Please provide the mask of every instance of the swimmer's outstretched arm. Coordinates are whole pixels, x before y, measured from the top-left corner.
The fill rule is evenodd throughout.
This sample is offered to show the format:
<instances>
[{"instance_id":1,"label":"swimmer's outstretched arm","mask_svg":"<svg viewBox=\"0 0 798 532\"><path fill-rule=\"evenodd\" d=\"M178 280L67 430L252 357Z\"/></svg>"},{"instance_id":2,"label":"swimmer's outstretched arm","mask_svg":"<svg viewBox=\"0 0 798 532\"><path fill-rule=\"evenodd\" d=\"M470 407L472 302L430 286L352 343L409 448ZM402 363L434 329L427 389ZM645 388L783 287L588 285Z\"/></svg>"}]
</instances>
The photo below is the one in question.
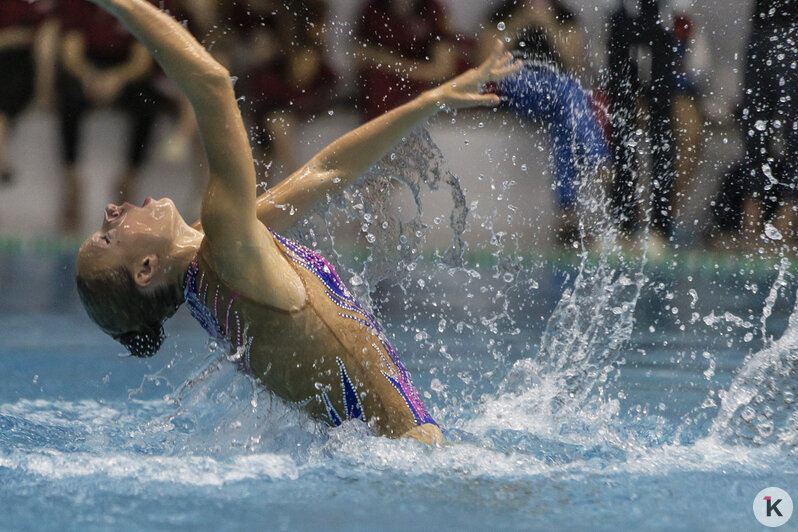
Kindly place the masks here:
<instances>
[{"instance_id":1,"label":"swimmer's outstretched arm","mask_svg":"<svg viewBox=\"0 0 798 532\"><path fill-rule=\"evenodd\" d=\"M227 282L245 289L259 286L263 294L254 291L263 302L282 308L296 308L305 300L304 289L298 277L257 218L256 203L256 176L249 141L236 100L230 75L183 26L171 17L145 0L90 0L114 15L149 51L167 75L187 97L193 107L209 168L209 181L202 205L202 226L209 244L212 266Z\"/></svg>"},{"instance_id":2,"label":"swimmer's outstretched arm","mask_svg":"<svg viewBox=\"0 0 798 532\"><path fill-rule=\"evenodd\" d=\"M254 208L255 172L248 141L239 110L236 103L230 73L221 65L173 18L145 0L90 0L114 15L147 48L169 77L187 97L194 108L211 172L227 179L231 186L247 184L247 192L252 196ZM233 176L246 176L239 179Z\"/></svg>"},{"instance_id":3,"label":"swimmer's outstretched arm","mask_svg":"<svg viewBox=\"0 0 798 532\"><path fill-rule=\"evenodd\" d=\"M517 71L521 67L504 48L501 42L497 40L492 53L482 64L396 108L346 134L323 149L301 168L283 181L270 189L258 199L258 218L265 224L278 232L293 225L299 218L308 213L317 202L347 186L359 177L415 128L442 109L453 109L480 106L496 106L500 100L495 94L484 94L482 90L486 82L500 80ZM289 216L285 211L285 206L293 206L294 216Z\"/></svg>"}]
</instances>

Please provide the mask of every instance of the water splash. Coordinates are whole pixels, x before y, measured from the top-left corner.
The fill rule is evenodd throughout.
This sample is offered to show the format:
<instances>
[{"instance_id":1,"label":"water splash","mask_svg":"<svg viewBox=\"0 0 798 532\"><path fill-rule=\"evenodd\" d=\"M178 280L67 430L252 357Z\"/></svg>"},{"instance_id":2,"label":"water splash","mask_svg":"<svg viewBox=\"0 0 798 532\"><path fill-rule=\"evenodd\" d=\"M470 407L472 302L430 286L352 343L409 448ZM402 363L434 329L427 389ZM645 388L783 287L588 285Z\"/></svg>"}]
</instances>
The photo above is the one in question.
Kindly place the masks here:
<instances>
[{"instance_id":1,"label":"water splash","mask_svg":"<svg viewBox=\"0 0 798 532\"><path fill-rule=\"evenodd\" d=\"M141 387L130 392L130 396L150 395L143 389L155 381L162 381L166 392L163 396L162 414L141 424L136 430L141 442L150 442L170 455L209 453L217 457L232 457L244 454L269 452L292 453L303 452L303 445L319 437L322 428L299 408L275 396L258 383L253 377L238 370L237 353L228 355L215 345L202 355L177 353L169 363L156 373L146 377Z\"/></svg>"},{"instance_id":2,"label":"water splash","mask_svg":"<svg viewBox=\"0 0 798 532\"><path fill-rule=\"evenodd\" d=\"M798 377L798 299L790 316L787 329L777 341L768 341L763 349L749 357L738 372L727 390L721 393L720 409L710 428L710 436L731 443L760 445L777 444L792 448L798 447ZM771 310L776 298L772 289L766 304L765 311ZM774 284L775 294L783 280L783 276L781 271ZM770 312L763 312L763 318L769 316Z\"/></svg>"},{"instance_id":3,"label":"water splash","mask_svg":"<svg viewBox=\"0 0 798 532\"><path fill-rule=\"evenodd\" d=\"M343 276L360 301L369 305L371 292L381 281L386 279L405 287L423 254L425 242L431 228L422 221L423 213L422 194L427 190L434 191L445 185L450 191L452 206L448 217L452 243L438 258L441 264L451 267L462 267L465 244L462 238L469 212L464 191L457 176L447 169L443 155L425 128L419 127L412 132L386 156L367 171L357 182L315 209L312 214L292 228L289 237L321 249L323 255L334 258L340 268L349 274ZM344 226L355 223L358 234L354 244L365 251L365 258L360 265L342 253L341 235L345 234ZM403 191L409 191L411 203L402 202Z\"/></svg>"},{"instance_id":4,"label":"water splash","mask_svg":"<svg viewBox=\"0 0 798 532\"><path fill-rule=\"evenodd\" d=\"M632 335L636 305L647 279L643 272L646 262L648 233L646 228L630 253L620 243L618 231L610 215L610 205L602 183L605 172L606 148L598 138L587 94L574 79L550 66L527 61L519 77L503 84L500 90L521 115L532 113L561 122L560 126L570 130L569 143L559 156L568 159L575 173L573 185L577 187L575 211L578 215L580 262L571 286L565 289L547 323L536 358L524 359L516 363L501 386L498 398L491 405L498 408L525 409L538 415L542 412L555 416L559 424L586 406L586 401L597 391L594 413L603 409L602 422L604 426L617 412L617 404L602 404L610 377L621 362L619 354ZM537 95L542 85L546 88L553 87L541 101Z\"/></svg>"},{"instance_id":5,"label":"water splash","mask_svg":"<svg viewBox=\"0 0 798 532\"><path fill-rule=\"evenodd\" d=\"M644 270L646 264L647 232L631 251L622 245L608 213L608 201L595 176L601 169L597 166L584 168L579 191L580 261L571 285L565 289L547 322L536 356L524 358L514 364L496 393L487 394L476 416L461 425L466 430L491 435L491 441L509 437L514 441L544 438L536 444L548 449L575 444L579 450L566 453L583 458L593 455L621 459L630 451L637 448L619 422L619 401L609 396L608 390L623 360L621 355L633 332L636 306L647 280Z\"/></svg>"}]
</instances>

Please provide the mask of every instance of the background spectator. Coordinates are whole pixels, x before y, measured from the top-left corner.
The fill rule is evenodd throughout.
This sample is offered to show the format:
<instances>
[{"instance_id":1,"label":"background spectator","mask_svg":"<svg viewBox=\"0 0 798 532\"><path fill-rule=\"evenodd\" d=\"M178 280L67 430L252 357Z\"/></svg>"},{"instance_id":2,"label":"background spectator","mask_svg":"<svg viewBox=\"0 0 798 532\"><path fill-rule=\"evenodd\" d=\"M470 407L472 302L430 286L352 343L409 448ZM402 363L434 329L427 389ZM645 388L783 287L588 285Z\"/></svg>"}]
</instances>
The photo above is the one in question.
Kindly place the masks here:
<instances>
[{"instance_id":1,"label":"background spectator","mask_svg":"<svg viewBox=\"0 0 798 532\"><path fill-rule=\"evenodd\" d=\"M118 199L124 201L130 198L139 169L144 160L145 150L156 113L156 96L150 82L154 64L146 49L131 36L116 19L103 10L84 0L61 0L60 15L63 31L57 87L58 92L65 179L63 226L65 230L71 231L79 227L81 195L77 165L80 126L87 110L93 107L108 105L117 105L128 114L132 124L125 167L118 181Z\"/></svg>"},{"instance_id":2,"label":"background spectator","mask_svg":"<svg viewBox=\"0 0 798 532\"><path fill-rule=\"evenodd\" d=\"M704 35L695 25L693 10L690 0L676 0L673 9L673 22L671 31L676 45L676 61L673 102L673 134L676 145L675 157L674 216L683 213L702 153L706 137L704 99L709 90L710 81L707 74L710 63L711 54Z\"/></svg>"},{"instance_id":3,"label":"background spectator","mask_svg":"<svg viewBox=\"0 0 798 532\"><path fill-rule=\"evenodd\" d=\"M264 0L232 5L229 12L231 24L239 32L237 50L232 61L234 74L240 77L240 88L247 101L245 108L248 117L262 133L255 141L259 159L269 161L273 166L270 172L276 182L298 168L300 163L296 149L298 140L295 131L298 123L307 121L328 107L337 77L329 65L325 45L326 3L320 0L304 1L292 0L285 2Z\"/></svg>"},{"instance_id":4,"label":"background spectator","mask_svg":"<svg viewBox=\"0 0 798 532\"><path fill-rule=\"evenodd\" d=\"M52 99L52 85L54 74L55 49L57 36L57 25L51 17L54 2L46 1L31 3L26 0L3 0L0 4L0 83L0 184L10 183L12 179L12 171L6 148L8 133L19 113L25 109L35 97L43 104L49 104Z\"/></svg>"},{"instance_id":5,"label":"background spectator","mask_svg":"<svg viewBox=\"0 0 798 532\"><path fill-rule=\"evenodd\" d=\"M798 148L798 88L798 71L793 67L798 61L798 4L784 0L755 0L751 19L752 23L746 51L742 96L742 106L739 113L744 153L742 160L732 163L721 179L719 190L712 207L713 218L708 233L713 245L718 248L759 248L764 223L773 223L783 236L794 238L796 167L793 155Z\"/></svg>"},{"instance_id":6,"label":"background spectator","mask_svg":"<svg viewBox=\"0 0 798 532\"><path fill-rule=\"evenodd\" d=\"M488 25L480 41L481 56L487 56L494 38L501 37L507 44L508 49L519 49L526 58L553 64L564 70L576 72L582 69L586 63L585 58L584 35L578 25L578 13L567 6L560 0L504 0L496 9L492 9ZM497 28L502 22L504 29Z\"/></svg>"},{"instance_id":7,"label":"background spectator","mask_svg":"<svg viewBox=\"0 0 798 532\"><path fill-rule=\"evenodd\" d=\"M359 62L357 85L360 89L360 100L365 119L371 119L409 100L424 90L455 75L461 65L455 37L450 28L442 5L435 0L369 0L363 7L358 18L356 33L357 42L355 52Z\"/></svg>"},{"instance_id":8,"label":"background spectator","mask_svg":"<svg viewBox=\"0 0 798 532\"><path fill-rule=\"evenodd\" d=\"M683 211L702 218L701 202L715 193L716 178L707 170L734 168L711 212L734 213L721 227L752 227L750 239L761 244L761 217L780 228L790 215L793 163L785 159L793 84L771 73L789 59L795 41L786 22L796 7L782 1L728 0L725 10L687 0L620 0L591 4L568 0L492 0L480 3L450 0L395 2L366 1L328 4L330 23L315 14L315 5L277 0L152 0L177 15L222 60L236 79L243 109L248 112L255 149L263 145L266 159L275 159L270 179L296 165L315 143L328 140L360 119L346 99L376 80L392 79L383 95L361 100L381 112L428 85L419 80L442 64L462 68L469 44L451 31L450 23L471 36L497 34L548 68L574 82L547 86L556 93L566 86L589 86L590 75L604 68L603 38L626 32L627 54L608 54L613 101L616 136L614 166L633 178L614 180L615 211L633 233L642 204L666 205L650 212L656 231L666 237L667 221ZM538 130L509 135L501 151L483 154L474 148L481 137L507 125L506 114L490 121L477 112L457 119L472 148L465 147L459 136L439 132L434 122L429 125L451 166L464 177L496 171L518 183L519 191L532 201L531 210L542 215L540 227L512 227L537 245L548 239L552 207L560 208L569 191L557 187L556 202L549 202L551 183L544 170L550 167L557 183L568 183L560 169L564 150L540 145L530 152L529 137L537 138ZM17 204L24 188L40 186L46 206L40 212L79 210L75 201L59 201L38 178L58 174L49 136L51 115L47 113L23 113L8 145L20 183L1 190L0 223L28 233L48 230L48 216L35 217L34 210ZM201 190L192 177L204 177L206 169L191 149L195 127L192 113L185 111L155 68L150 80L160 103L176 114L171 128L159 129L159 159L149 160L146 178L158 181L157 195L178 188ZM115 119L93 122L81 154L82 179L91 184L110 163L105 150L120 142L129 122ZM761 121L748 114L741 135L725 121L746 70L743 58L758 47L772 47L749 61L746 90L747 109L774 113ZM322 92L288 86L291 71L318 72L319 56L323 65L332 60L343 77L330 103L328 82L316 83ZM641 158L657 134L645 135L651 115L670 118L650 121L653 126L667 124L671 142L659 143L651 163ZM90 2L9 0L0 2L6 12ZM9 89L14 79L31 79L24 61L12 60L0 85ZM87 190L85 207L92 211L108 201L104 186ZM628 16L624 24L606 25L606 13L623 5ZM545 128L549 140L567 139L558 146L568 146L573 129ZM303 47L302 27L313 33L321 25L320 40ZM645 188L656 197L636 198L638 163ZM371 25L373 35L352 47L353 35ZM651 59L655 49L667 51L670 42L673 62ZM554 126L574 119L545 118L542 106L536 118ZM472 182L471 192L483 207L481 185ZM652 86L669 89L664 99L652 94ZM274 47L264 46L258 39L271 34ZM647 171L662 167L663 160L670 165L670 173ZM739 141L747 145L748 157L736 152ZM24 218L22 229L11 218L14 211ZM711 58L702 42L704 34L712 43ZM352 51L374 51L378 59L359 53L353 58ZM714 118L705 130L704 107ZM403 56L396 46L399 41L411 51ZM33 90L17 91L27 103ZM277 59L301 48L290 61ZM632 65L639 70L625 86ZM319 111L325 112L325 120L312 120ZM0 104L12 105L14 98L5 97ZM650 83L661 74L667 83ZM87 110L100 104L87 99ZM625 63L629 70L617 69L617 62ZM744 37L751 33L748 54ZM465 155L452 157L449 149Z\"/></svg>"},{"instance_id":9,"label":"background spectator","mask_svg":"<svg viewBox=\"0 0 798 532\"><path fill-rule=\"evenodd\" d=\"M610 16L608 46L608 93L612 118L612 145L614 180L612 192L613 208L620 228L630 236L638 228L638 162L636 158L637 147L643 140L637 133L637 107L639 98L644 95L648 104L648 123L652 160L650 222L653 236L661 242L668 241L673 234L673 204L675 146L673 131L673 98L676 80L674 74L677 63L675 36L663 24L659 3L655 0L638 0L638 2L620 2L619 8ZM640 49L650 54L650 75L647 83L642 83L636 58Z\"/></svg>"},{"instance_id":10,"label":"background spectator","mask_svg":"<svg viewBox=\"0 0 798 532\"><path fill-rule=\"evenodd\" d=\"M745 152L744 161L746 172L754 182L753 193L746 198L744 211L752 213L751 224L756 233L762 232L758 213L768 223L778 214L780 200L785 187L795 186L798 167L795 156L798 150L798 71L795 67L798 62L798 3L788 0L756 0L752 17L752 27L747 49L745 72L743 81L742 134ZM778 136L783 143L784 159L783 168L779 169L775 163L778 157L775 141Z\"/></svg>"},{"instance_id":11,"label":"background spectator","mask_svg":"<svg viewBox=\"0 0 798 532\"><path fill-rule=\"evenodd\" d=\"M577 13L569 9L559 0L505 0L491 15L481 40L481 49L486 52L498 36L529 63L516 79L508 80L502 84L501 90L508 104L523 117L542 121L551 141L551 164L559 214L558 239L569 249L579 238L577 204L580 179L584 173L594 172L608 154L600 124L597 120L591 94L582 89L574 74L585 64L583 35L578 25Z\"/></svg>"}]
</instances>

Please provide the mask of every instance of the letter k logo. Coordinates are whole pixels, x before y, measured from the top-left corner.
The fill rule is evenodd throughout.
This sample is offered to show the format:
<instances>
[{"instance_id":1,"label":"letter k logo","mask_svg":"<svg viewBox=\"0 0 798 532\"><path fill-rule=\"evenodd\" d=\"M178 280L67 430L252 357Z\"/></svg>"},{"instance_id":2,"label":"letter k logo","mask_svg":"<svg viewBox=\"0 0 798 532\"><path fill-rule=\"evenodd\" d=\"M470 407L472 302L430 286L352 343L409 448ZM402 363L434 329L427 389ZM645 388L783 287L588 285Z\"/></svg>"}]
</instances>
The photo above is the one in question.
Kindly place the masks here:
<instances>
[{"instance_id":1,"label":"letter k logo","mask_svg":"<svg viewBox=\"0 0 798 532\"><path fill-rule=\"evenodd\" d=\"M772 486L762 490L755 496L753 504L753 512L755 517L759 523L767 527L772 528L780 527L789 521L793 512L793 500L787 492L780 488Z\"/></svg>"},{"instance_id":2,"label":"letter k logo","mask_svg":"<svg viewBox=\"0 0 798 532\"><path fill-rule=\"evenodd\" d=\"M767 505L766 508L766 513L767 517L771 517L772 513L774 512L780 517L782 517L782 514L778 508L779 503L781 503L782 499L777 499L773 504L771 496L765 496L763 499L765 500Z\"/></svg>"}]
</instances>

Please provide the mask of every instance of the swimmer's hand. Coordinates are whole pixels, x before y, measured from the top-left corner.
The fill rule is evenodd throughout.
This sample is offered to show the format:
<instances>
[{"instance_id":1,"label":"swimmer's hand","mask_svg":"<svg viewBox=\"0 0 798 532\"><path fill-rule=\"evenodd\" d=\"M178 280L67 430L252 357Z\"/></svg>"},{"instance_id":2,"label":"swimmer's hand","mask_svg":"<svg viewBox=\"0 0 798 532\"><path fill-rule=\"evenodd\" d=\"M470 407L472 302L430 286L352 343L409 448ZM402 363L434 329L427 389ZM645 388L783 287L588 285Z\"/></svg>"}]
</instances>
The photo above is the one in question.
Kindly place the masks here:
<instances>
[{"instance_id":1,"label":"swimmer's hand","mask_svg":"<svg viewBox=\"0 0 798 532\"><path fill-rule=\"evenodd\" d=\"M519 71L522 66L521 62L513 59L512 54L505 50L503 43L497 38L492 53L481 65L466 72L430 91L432 95L440 105L454 109L481 106L494 106L500 104L500 96L485 91L486 83L499 81Z\"/></svg>"}]
</instances>

